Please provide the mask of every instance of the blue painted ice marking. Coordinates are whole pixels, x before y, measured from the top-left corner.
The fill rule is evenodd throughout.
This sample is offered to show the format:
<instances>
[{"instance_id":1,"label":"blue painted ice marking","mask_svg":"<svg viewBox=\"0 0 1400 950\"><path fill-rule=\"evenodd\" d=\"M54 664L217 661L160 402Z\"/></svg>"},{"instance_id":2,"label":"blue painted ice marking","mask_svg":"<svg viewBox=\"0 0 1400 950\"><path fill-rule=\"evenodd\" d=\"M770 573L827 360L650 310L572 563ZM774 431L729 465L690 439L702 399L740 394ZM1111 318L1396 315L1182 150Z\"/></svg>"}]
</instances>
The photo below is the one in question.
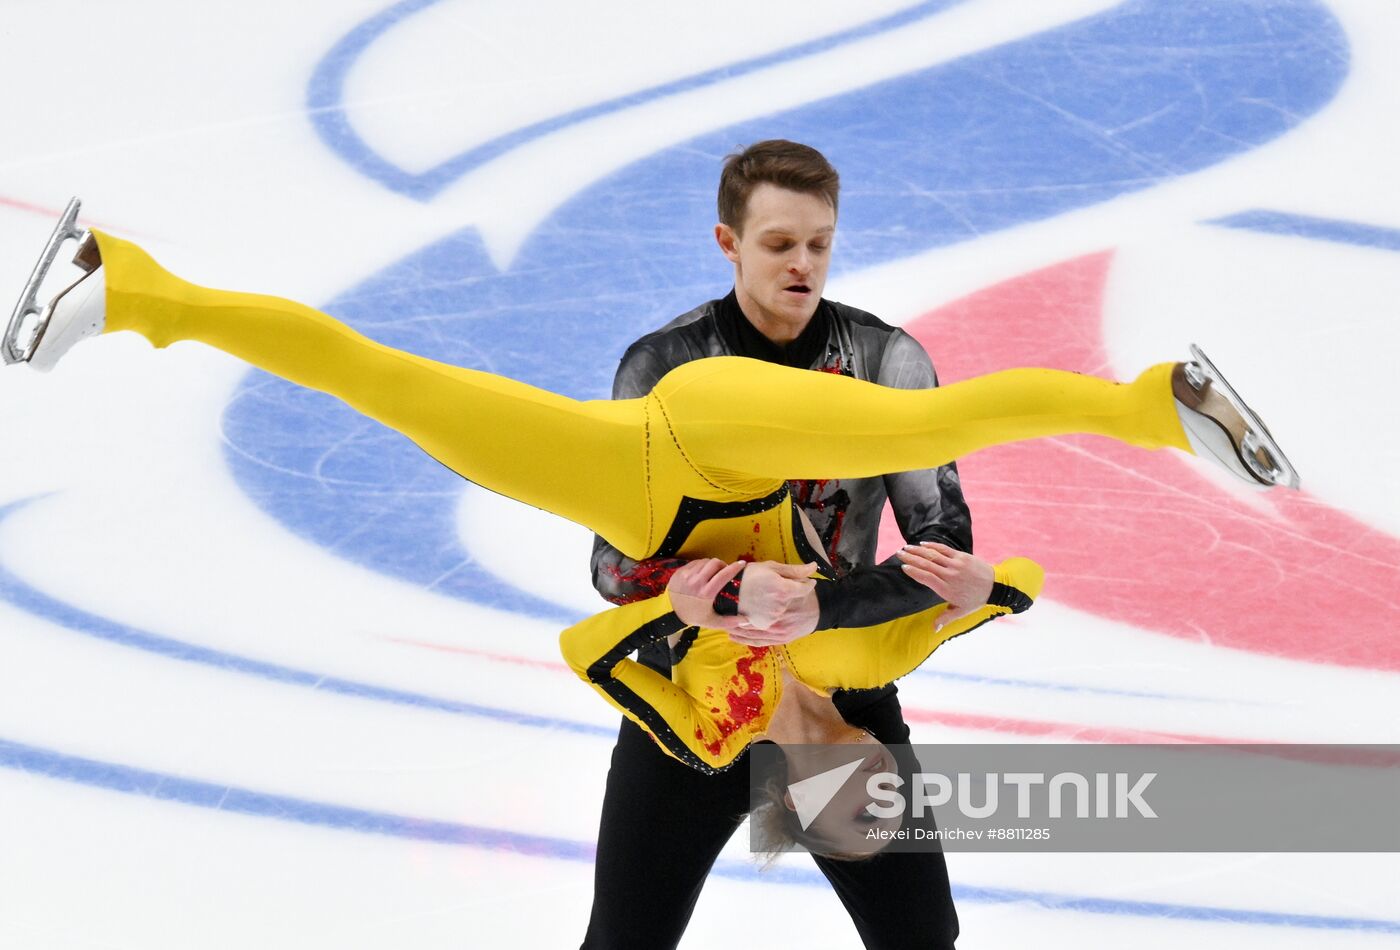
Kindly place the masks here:
<instances>
[{"instance_id":1,"label":"blue painted ice marking","mask_svg":"<svg viewBox=\"0 0 1400 950\"><path fill-rule=\"evenodd\" d=\"M1212 220L1207 223L1225 227L1389 250L1400 251L1400 229L1339 219L1325 218L1264 209L1255 209Z\"/></svg>"},{"instance_id":2,"label":"blue painted ice marking","mask_svg":"<svg viewBox=\"0 0 1400 950\"><path fill-rule=\"evenodd\" d=\"M963 673L941 669L931 666L924 666L915 670L913 675L931 677L949 681L1077 694L1112 696L1124 698L1162 700L1177 702L1195 702L1236 706L1276 706L1277 703L1245 700L1234 697L1225 698L1190 694L1120 688L1085 686L1077 684L1022 678Z\"/></svg>"},{"instance_id":3,"label":"blue painted ice marking","mask_svg":"<svg viewBox=\"0 0 1400 950\"><path fill-rule=\"evenodd\" d=\"M456 715L469 716L522 727L564 731L612 740L616 728L420 693L298 669L208 647L145 630L83 610L40 591L13 574L0 559L0 599L34 616L76 632L114 644L182 662L195 663L232 673L256 677L294 687ZM1091 693L1116 691L1031 681L991 679L957 674L932 674L1034 688L1064 689ZM0 506L0 524L34 500L30 499Z\"/></svg>"},{"instance_id":4,"label":"blue painted ice marking","mask_svg":"<svg viewBox=\"0 0 1400 950\"><path fill-rule=\"evenodd\" d=\"M846 177L838 271L864 268L1105 201L1209 166L1274 139L1331 101L1347 70L1348 46L1335 18L1318 2L1134 0L1096 17L809 105L707 134L639 161L579 192L531 235L508 272L497 271L471 228L409 255L331 301L327 309L384 342L452 363L486 369L579 398L606 397L617 358L630 340L727 289L731 274L712 246L713 190L719 159L736 143L777 135L810 142L828 154ZM460 481L400 437L331 400L261 374L250 375L225 414L230 466L249 496L292 529L341 557L443 593L505 609L567 622L574 613L506 585L472 560L456 536ZM345 138L331 144L353 163L356 144ZM587 460L557 459L550 464L577 465Z\"/></svg>"},{"instance_id":5,"label":"blue painted ice marking","mask_svg":"<svg viewBox=\"0 0 1400 950\"><path fill-rule=\"evenodd\" d=\"M441 0L405 0L360 23L332 47L315 68L306 96L311 122L324 143L352 167L389 189L426 202L465 173L525 143L555 131L642 104L813 55L925 19L964 0L926 0L882 18L783 49L563 113L504 134L465 151L422 173L413 173L396 166L377 152L356 132L344 108L345 79L364 52L380 37L412 16L437 4Z\"/></svg>"},{"instance_id":6,"label":"blue painted ice marking","mask_svg":"<svg viewBox=\"0 0 1400 950\"><path fill-rule=\"evenodd\" d=\"M322 692L452 714L484 718L505 724L570 732L612 739L616 734L616 728L427 695L323 674L269 662L168 637L102 617L56 599L26 583L0 562L0 598L32 615L92 638L176 660ZM0 523L27 505L27 500L0 506Z\"/></svg>"},{"instance_id":7,"label":"blue painted ice marking","mask_svg":"<svg viewBox=\"0 0 1400 950\"><path fill-rule=\"evenodd\" d=\"M358 808L264 792L76 756L0 738L0 766L96 788L229 813L339 830L448 844L461 845L565 860L592 861L595 847L587 843L478 826Z\"/></svg>"},{"instance_id":8,"label":"blue painted ice marking","mask_svg":"<svg viewBox=\"0 0 1400 950\"><path fill-rule=\"evenodd\" d=\"M342 831L498 851L543 858L592 863L596 846L587 842L352 807L260 791L72 755L0 738L0 767L94 788L233 814ZM1046 909L1157 919L1320 930L1400 934L1400 921L1276 912L1236 908L1111 899L1047 892L953 885L954 899L960 903L1023 903ZM762 883L826 887L826 879L812 869L779 868L765 873L746 861L721 860L712 871L722 877Z\"/></svg>"}]
</instances>

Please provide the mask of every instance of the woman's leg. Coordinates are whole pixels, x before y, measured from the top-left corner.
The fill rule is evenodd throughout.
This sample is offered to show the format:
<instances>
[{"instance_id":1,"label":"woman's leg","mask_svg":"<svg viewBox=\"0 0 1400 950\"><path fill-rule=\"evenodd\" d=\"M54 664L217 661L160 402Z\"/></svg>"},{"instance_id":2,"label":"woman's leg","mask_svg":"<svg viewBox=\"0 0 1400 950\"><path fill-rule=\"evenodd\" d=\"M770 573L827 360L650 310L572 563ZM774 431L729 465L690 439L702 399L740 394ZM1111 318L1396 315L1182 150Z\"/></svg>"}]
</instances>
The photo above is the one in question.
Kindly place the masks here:
<instances>
[{"instance_id":1,"label":"woman's leg","mask_svg":"<svg viewBox=\"0 0 1400 950\"><path fill-rule=\"evenodd\" d=\"M847 377L797 370L748 359L728 357L693 362L670 372L654 390L679 445L695 467L718 485L740 491L753 480L773 477L807 479L864 477L941 465L992 445L1072 433L1099 434L1148 449L1172 447L1191 452L1177 412L1172 390L1173 363L1151 367L1129 385L1052 369L1012 369L933 389L911 390L889 388Z\"/></svg>"},{"instance_id":2,"label":"woman's leg","mask_svg":"<svg viewBox=\"0 0 1400 950\"><path fill-rule=\"evenodd\" d=\"M378 344L323 313L281 298L213 290L188 283L168 273L136 246L96 231L106 282L106 331L134 330L161 347L178 340L199 340L291 381L329 394L409 437L431 455L472 482L586 525L634 558L649 555L685 496L723 502L763 497L788 478L860 477L935 466L990 445L1070 432L1098 433L1150 448L1172 445L1189 451L1171 396L1169 363L1151 369L1130 386L1051 370L1012 370L932 390L897 390L847 378L732 357L695 361L670 372L648 399L579 402L498 376L436 362Z\"/></svg>"},{"instance_id":3,"label":"woman's leg","mask_svg":"<svg viewBox=\"0 0 1400 950\"><path fill-rule=\"evenodd\" d=\"M96 232L107 289L105 333L133 329L159 348L179 340L195 340L215 347L280 377L339 398L358 411L404 434L440 462L473 482L589 527L629 554L642 557L648 529L645 453L645 406L642 400L576 401L499 376L440 363L378 344L321 312L282 298L207 289L172 276L134 244Z\"/></svg>"}]
</instances>

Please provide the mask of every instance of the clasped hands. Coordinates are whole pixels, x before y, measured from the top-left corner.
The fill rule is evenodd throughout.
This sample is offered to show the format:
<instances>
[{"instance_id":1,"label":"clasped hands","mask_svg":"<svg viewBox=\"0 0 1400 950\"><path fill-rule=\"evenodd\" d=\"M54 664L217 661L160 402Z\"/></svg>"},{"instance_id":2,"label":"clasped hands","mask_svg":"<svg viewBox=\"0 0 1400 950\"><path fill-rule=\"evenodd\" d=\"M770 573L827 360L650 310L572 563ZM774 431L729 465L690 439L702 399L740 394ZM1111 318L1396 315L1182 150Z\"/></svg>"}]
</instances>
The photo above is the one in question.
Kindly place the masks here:
<instances>
[{"instance_id":1,"label":"clasped hands","mask_svg":"<svg viewBox=\"0 0 1400 950\"><path fill-rule=\"evenodd\" d=\"M813 576L818 564L791 565L770 561L728 563L711 557L688 562L674 573L667 586L674 611L685 624L726 631L733 640L751 646L768 646L791 642L814 631L820 615ZM933 542L907 546L898 553L905 574L934 591L951 606L939 617L940 625L972 612L984 605L993 588L993 565L970 554ZM737 617L717 614L713 606L717 594L742 571Z\"/></svg>"},{"instance_id":2,"label":"clasped hands","mask_svg":"<svg viewBox=\"0 0 1400 950\"><path fill-rule=\"evenodd\" d=\"M709 558L690 561L673 574L667 586L674 611L685 624L727 631L733 640L752 646L765 646L789 642L815 630L819 612L812 575L818 569L815 562L795 566L772 561L726 563L720 559ZM737 616L724 616L715 612L713 605L716 597L727 584L742 572Z\"/></svg>"}]
</instances>

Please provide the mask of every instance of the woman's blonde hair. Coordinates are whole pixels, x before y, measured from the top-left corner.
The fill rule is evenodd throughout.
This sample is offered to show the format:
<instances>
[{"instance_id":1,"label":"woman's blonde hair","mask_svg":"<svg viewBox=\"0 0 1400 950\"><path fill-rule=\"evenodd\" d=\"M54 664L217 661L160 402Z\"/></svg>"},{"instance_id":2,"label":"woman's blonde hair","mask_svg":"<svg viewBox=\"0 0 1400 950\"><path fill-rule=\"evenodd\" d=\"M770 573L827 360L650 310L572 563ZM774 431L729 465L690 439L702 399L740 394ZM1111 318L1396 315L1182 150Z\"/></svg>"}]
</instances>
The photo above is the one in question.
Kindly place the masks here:
<instances>
[{"instance_id":1,"label":"woman's blonde hair","mask_svg":"<svg viewBox=\"0 0 1400 950\"><path fill-rule=\"evenodd\" d=\"M774 763L758 783L756 796L758 800L749 813L751 841L756 857L764 869L771 867L782 853L799 849L804 849L815 855L838 861L863 861L874 857L879 851L848 852L839 850L821 836L803 828L796 812L787 806L785 798L788 782L786 758L783 754L773 757ZM751 759L751 768L757 768L755 761Z\"/></svg>"}]
</instances>

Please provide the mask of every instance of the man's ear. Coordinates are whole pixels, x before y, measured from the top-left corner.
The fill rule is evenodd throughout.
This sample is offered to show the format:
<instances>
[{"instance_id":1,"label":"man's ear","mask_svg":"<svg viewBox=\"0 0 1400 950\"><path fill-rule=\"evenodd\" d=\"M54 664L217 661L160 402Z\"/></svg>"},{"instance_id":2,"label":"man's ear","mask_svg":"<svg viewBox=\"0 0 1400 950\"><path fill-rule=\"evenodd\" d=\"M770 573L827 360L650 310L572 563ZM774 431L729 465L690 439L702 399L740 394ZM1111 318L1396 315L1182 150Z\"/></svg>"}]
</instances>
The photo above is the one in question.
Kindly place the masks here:
<instances>
[{"instance_id":1,"label":"man's ear","mask_svg":"<svg viewBox=\"0 0 1400 950\"><path fill-rule=\"evenodd\" d=\"M796 811L795 803L789 791L784 791L783 796L783 802L786 808L790 811Z\"/></svg>"},{"instance_id":2,"label":"man's ear","mask_svg":"<svg viewBox=\"0 0 1400 950\"><path fill-rule=\"evenodd\" d=\"M733 263L738 263L739 257L737 249L739 238L731 226L723 223L717 223L714 232L717 243L725 257Z\"/></svg>"}]
</instances>

